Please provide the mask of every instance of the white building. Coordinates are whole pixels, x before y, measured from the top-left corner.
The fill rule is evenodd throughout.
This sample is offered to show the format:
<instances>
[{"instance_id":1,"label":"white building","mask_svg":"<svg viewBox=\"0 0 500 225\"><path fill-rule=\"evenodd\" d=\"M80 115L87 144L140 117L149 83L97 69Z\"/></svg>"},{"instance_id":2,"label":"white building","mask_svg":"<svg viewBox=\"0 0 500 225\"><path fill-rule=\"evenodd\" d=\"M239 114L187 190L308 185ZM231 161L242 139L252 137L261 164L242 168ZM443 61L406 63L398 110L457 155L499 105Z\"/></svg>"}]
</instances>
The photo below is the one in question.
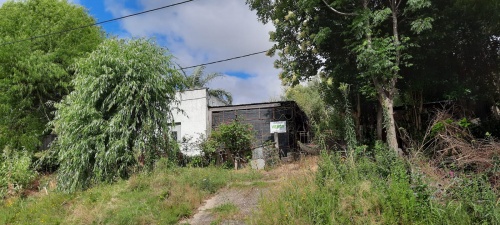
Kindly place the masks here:
<instances>
[{"instance_id":1,"label":"white building","mask_svg":"<svg viewBox=\"0 0 500 225\"><path fill-rule=\"evenodd\" d=\"M181 150L188 149L182 153L189 155L194 155L199 154L199 150L192 144L203 136L207 137L211 128L209 123L210 119L209 110L209 106L224 106L225 104L217 98L208 96L208 88L202 88L185 91L181 93L177 93L176 98L180 101L180 105L178 107L181 111L174 110L173 115L175 126L172 132L174 137L181 145Z\"/></svg>"},{"instance_id":2,"label":"white building","mask_svg":"<svg viewBox=\"0 0 500 225\"><path fill-rule=\"evenodd\" d=\"M261 145L267 141L272 141L278 138L278 142L284 156L289 152L293 152L298 148L297 141L304 143L309 143L309 128L307 116L298 106L295 102L291 101L256 103L226 106L219 98L208 96L208 88L201 88L178 93L176 97L181 103L178 107L181 111L173 110L173 114L175 126L172 132L174 137L180 144L182 153L190 156L200 154L200 149L197 148L196 142L202 140L199 138L209 136L211 130L219 126L220 124L230 122L238 118L240 121L251 124L255 132L255 146ZM275 123L285 124L283 131L275 131L278 135L274 134L271 128Z\"/></svg>"}]
</instances>

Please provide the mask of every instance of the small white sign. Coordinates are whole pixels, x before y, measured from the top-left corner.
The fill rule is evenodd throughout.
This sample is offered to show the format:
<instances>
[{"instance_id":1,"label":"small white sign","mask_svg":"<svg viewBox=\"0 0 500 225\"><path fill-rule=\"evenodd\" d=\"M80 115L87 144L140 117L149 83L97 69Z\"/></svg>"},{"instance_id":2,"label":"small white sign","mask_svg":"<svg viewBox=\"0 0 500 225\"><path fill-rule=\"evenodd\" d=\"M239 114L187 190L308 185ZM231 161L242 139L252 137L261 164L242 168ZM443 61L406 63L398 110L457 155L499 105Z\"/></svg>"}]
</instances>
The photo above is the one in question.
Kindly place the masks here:
<instances>
[{"instance_id":1,"label":"small white sign","mask_svg":"<svg viewBox=\"0 0 500 225\"><path fill-rule=\"evenodd\" d=\"M286 121L276 121L274 122L270 122L270 133L286 133Z\"/></svg>"}]
</instances>

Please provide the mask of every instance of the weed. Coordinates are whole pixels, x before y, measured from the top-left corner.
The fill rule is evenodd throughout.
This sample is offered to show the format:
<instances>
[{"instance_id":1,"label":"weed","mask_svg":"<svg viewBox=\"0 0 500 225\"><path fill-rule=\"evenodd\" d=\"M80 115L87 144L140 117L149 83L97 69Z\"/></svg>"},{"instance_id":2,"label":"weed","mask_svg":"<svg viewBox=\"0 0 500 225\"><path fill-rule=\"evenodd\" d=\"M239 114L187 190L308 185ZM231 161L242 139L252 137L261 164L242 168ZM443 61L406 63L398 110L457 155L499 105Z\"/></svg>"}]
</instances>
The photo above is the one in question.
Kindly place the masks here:
<instances>
[{"instance_id":1,"label":"weed","mask_svg":"<svg viewBox=\"0 0 500 225\"><path fill-rule=\"evenodd\" d=\"M232 171L214 167L202 168L185 168L173 167L167 160L156 164L155 171L150 173L139 173L132 176L127 180L122 180L112 184L101 184L84 191L67 194L52 191L47 194L29 196L25 198L9 198L0 204L0 224L132 224L175 224L182 218L189 217L208 195L227 185L232 182L251 182L263 176L257 172L249 170Z\"/></svg>"},{"instance_id":2,"label":"weed","mask_svg":"<svg viewBox=\"0 0 500 225\"><path fill-rule=\"evenodd\" d=\"M500 212L495 202L496 197L485 179L477 179L469 180L457 186L452 198L444 202L433 199L429 188L423 181L422 174L417 170L411 170L407 162L403 160L381 143L377 143L370 151L365 151L368 156L360 154L352 161L337 154L322 154L316 174L310 173L305 176L295 178L289 182L278 187L260 202L260 208L249 223L254 224L472 224L499 224Z\"/></svg>"},{"instance_id":3,"label":"weed","mask_svg":"<svg viewBox=\"0 0 500 225\"><path fill-rule=\"evenodd\" d=\"M236 214L239 210L237 206L231 203L225 203L223 204L218 206L210 210L212 213L217 219L217 220L221 220L230 218L232 215Z\"/></svg>"}]
</instances>

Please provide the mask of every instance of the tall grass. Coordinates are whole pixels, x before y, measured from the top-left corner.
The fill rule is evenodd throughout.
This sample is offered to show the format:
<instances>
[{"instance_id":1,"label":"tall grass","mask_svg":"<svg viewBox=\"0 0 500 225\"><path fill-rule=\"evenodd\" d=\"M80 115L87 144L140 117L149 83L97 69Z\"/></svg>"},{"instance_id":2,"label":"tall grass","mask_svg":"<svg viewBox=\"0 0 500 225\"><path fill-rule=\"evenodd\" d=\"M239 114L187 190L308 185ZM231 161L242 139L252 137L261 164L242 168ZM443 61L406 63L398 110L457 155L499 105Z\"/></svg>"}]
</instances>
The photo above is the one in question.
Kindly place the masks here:
<instances>
[{"instance_id":1,"label":"tall grass","mask_svg":"<svg viewBox=\"0 0 500 225\"><path fill-rule=\"evenodd\" d=\"M0 205L0 224L175 224L182 218L191 215L207 196L232 182L241 181L252 181L260 178L262 174L248 170L238 172L213 167L205 168L188 168L170 167L166 161L160 161L152 173L143 173L132 176L129 180L120 181L112 185L100 185L85 191L72 194L66 194L55 192L49 192L48 196L42 192L35 196L24 198L12 198L4 200Z\"/></svg>"},{"instance_id":2,"label":"tall grass","mask_svg":"<svg viewBox=\"0 0 500 225\"><path fill-rule=\"evenodd\" d=\"M334 154L322 154L317 172L296 178L272 191L272 196L265 197L260 203L260 208L251 219L250 224L500 224L500 212L495 205L495 198L493 193L486 184L479 184L481 191L475 185L467 185L459 191L457 195L472 192L468 195L439 201L433 198L431 191L423 181L421 175L410 173L410 166L381 144L377 144L370 153L359 156L354 159L344 158Z\"/></svg>"}]
</instances>

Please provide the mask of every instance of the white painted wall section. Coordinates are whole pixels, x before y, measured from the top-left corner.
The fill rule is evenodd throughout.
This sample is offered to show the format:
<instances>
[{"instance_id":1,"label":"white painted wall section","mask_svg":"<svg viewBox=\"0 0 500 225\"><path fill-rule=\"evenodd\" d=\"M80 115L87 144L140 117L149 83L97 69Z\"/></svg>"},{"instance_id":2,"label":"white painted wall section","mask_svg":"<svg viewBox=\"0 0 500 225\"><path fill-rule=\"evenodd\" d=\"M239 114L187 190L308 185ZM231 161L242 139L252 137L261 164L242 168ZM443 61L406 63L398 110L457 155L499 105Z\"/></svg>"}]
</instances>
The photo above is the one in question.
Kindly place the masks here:
<instances>
[{"instance_id":1,"label":"white painted wall section","mask_svg":"<svg viewBox=\"0 0 500 225\"><path fill-rule=\"evenodd\" d=\"M177 131L177 139L180 144L181 142L181 149L187 149L182 153L189 155L195 155L200 154L200 150L196 148L193 144L202 134L206 137L208 126L208 92L206 88L202 88L204 89L189 90L182 93L178 93L176 96L180 103L178 107L183 111L181 112L173 112L174 116L175 127L174 131ZM184 140L189 140L188 143L182 143Z\"/></svg>"},{"instance_id":2,"label":"white painted wall section","mask_svg":"<svg viewBox=\"0 0 500 225\"><path fill-rule=\"evenodd\" d=\"M201 152L194 143L202 137L208 137L211 128L209 123L211 115L209 112L209 106L222 106L226 105L219 99L208 95L208 88L199 88L201 89L188 90L184 92L175 94L180 103L178 107L181 111L173 110L174 125L172 132L176 134L176 138L180 146L183 153L190 156L195 155L199 155Z\"/></svg>"}]
</instances>

